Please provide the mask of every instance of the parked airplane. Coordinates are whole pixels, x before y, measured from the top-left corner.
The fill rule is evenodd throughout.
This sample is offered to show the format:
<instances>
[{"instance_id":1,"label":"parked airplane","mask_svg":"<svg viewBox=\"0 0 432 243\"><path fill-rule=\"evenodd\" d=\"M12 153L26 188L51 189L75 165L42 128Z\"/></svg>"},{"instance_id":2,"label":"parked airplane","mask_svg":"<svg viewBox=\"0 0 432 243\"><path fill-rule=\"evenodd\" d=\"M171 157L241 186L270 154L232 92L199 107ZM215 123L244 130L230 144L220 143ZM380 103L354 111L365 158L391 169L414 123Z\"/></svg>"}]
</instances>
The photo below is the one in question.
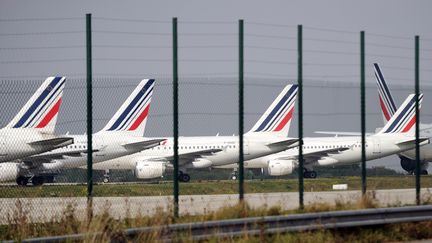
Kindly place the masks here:
<instances>
[{"instance_id":1,"label":"parked airplane","mask_svg":"<svg viewBox=\"0 0 432 243\"><path fill-rule=\"evenodd\" d=\"M375 75L378 88L379 100L380 105L383 116L383 120L385 124L394 113L396 109L396 106L393 98L384 78L384 76L378 64L374 62ZM400 162L403 169L410 173L414 173L416 168L415 153L415 149L414 149L399 154ZM428 174L427 167L428 169L429 162L432 162L432 145L430 144L426 146L422 146L420 150L421 170L421 174L426 175ZM420 137L426 137L431 138L432 134L432 124L420 124Z\"/></svg>"},{"instance_id":2,"label":"parked airplane","mask_svg":"<svg viewBox=\"0 0 432 243\"><path fill-rule=\"evenodd\" d=\"M149 139L143 137L155 81L152 79L146 79L141 81L133 92L103 129L93 135L93 162L95 163L135 153L156 146L166 139ZM16 180L17 184L21 185L25 185L31 180L33 185L40 185L47 181L52 181L54 175L59 169L70 168L74 168L86 165L87 159L87 135L71 135L74 139L74 143L65 147L61 148L45 153L27 157L19 163L3 163L0 167L0 181L5 181Z\"/></svg>"},{"instance_id":3,"label":"parked airplane","mask_svg":"<svg viewBox=\"0 0 432 243\"><path fill-rule=\"evenodd\" d=\"M298 139L294 138L287 138L296 99L298 86L296 85L287 85L251 130L244 135L244 155L245 159L251 159L279 152L295 146L297 146ZM238 162L239 136L202 136L198 137L179 137L179 164L180 168L179 181L186 182L190 181L190 176L186 173L187 169L195 169L208 168L212 166L229 164ZM139 153L96 164L92 168L102 170L119 169L134 170L136 177L140 179L147 179L161 177L165 172L167 168L172 168L173 156L173 139L169 138L159 146ZM108 181L107 175L104 181Z\"/></svg>"},{"instance_id":4,"label":"parked airplane","mask_svg":"<svg viewBox=\"0 0 432 243\"><path fill-rule=\"evenodd\" d=\"M0 162L5 162L26 157L32 155L41 153L72 144L74 139L70 137L57 136L53 133L57 120L57 115L61 104L64 86L66 81L65 77L48 77L8 125L0 130Z\"/></svg>"},{"instance_id":5,"label":"parked airplane","mask_svg":"<svg viewBox=\"0 0 432 243\"><path fill-rule=\"evenodd\" d=\"M409 150L415 147L415 137L413 136L415 120L415 95L410 95L382 129L376 134L366 137L366 160L372 160ZM351 164L361 162L361 136L351 136L349 137L324 137L304 138L303 152L305 169L304 174L304 178L316 178L317 173L312 170L313 166L326 166L340 164ZM245 168L265 168L270 176L277 176L291 174L298 165L298 148L293 148L280 153L245 161ZM422 137L420 140L420 145L424 145L429 143L429 139ZM234 164L217 168L234 168L238 167ZM421 94L419 102L422 101L423 96Z\"/></svg>"}]
</instances>

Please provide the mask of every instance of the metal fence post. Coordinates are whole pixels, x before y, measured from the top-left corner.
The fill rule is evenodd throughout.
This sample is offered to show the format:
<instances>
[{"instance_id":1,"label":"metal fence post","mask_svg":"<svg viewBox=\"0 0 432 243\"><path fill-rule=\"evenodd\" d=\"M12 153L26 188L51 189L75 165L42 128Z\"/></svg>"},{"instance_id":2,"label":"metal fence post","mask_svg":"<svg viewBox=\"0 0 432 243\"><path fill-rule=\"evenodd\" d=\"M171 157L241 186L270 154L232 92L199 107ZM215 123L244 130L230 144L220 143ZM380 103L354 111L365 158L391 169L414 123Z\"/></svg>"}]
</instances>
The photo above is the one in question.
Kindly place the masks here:
<instances>
[{"instance_id":1,"label":"metal fence post","mask_svg":"<svg viewBox=\"0 0 432 243\"><path fill-rule=\"evenodd\" d=\"M420 163L420 159L419 130L420 121L419 104L419 84L420 80L419 73L419 36L415 36L415 92L416 102L415 106L416 118L415 130L416 148L416 205L420 205L421 201L420 194L421 185L420 184L420 176L421 172Z\"/></svg>"},{"instance_id":2,"label":"metal fence post","mask_svg":"<svg viewBox=\"0 0 432 243\"><path fill-rule=\"evenodd\" d=\"M173 179L174 189L173 187L174 205L174 216L176 219L179 215L179 185L178 176L179 172L178 163L179 158L178 155L178 54L177 49L178 45L177 36L177 18L173 18L172 22L173 40L173 138L174 154L174 158L173 165L174 163Z\"/></svg>"},{"instance_id":3,"label":"metal fence post","mask_svg":"<svg viewBox=\"0 0 432 243\"><path fill-rule=\"evenodd\" d=\"M299 115L298 122L299 122L298 126L299 148L299 166L298 173L299 173L298 177L299 181L299 205L300 209L304 209L304 179L303 174L304 170L303 151L303 91L302 68L302 25L298 25L298 102L299 100L298 111Z\"/></svg>"},{"instance_id":4,"label":"metal fence post","mask_svg":"<svg viewBox=\"0 0 432 243\"><path fill-rule=\"evenodd\" d=\"M243 148L244 118L244 72L243 74L244 68L244 54L243 50L244 46L244 36L243 27L244 21L239 19L239 197L240 203L244 198L244 156L243 152L244 152Z\"/></svg>"},{"instance_id":5,"label":"metal fence post","mask_svg":"<svg viewBox=\"0 0 432 243\"><path fill-rule=\"evenodd\" d=\"M360 34L360 72L361 106L361 148L362 146L361 155L361 176L362 184L361 188L363 197L366 193L367 186L366 181L366 146L365 148L366 140L365 136L366 130L365 107L365 31L361 31Z\"/></svg>"},{"instance_id":6,"label":"metal fence post","mask_svg":"<svg viewBox=\"0 0 432 243\"><path fill-rule=\"evenodd\" d=\"M86 46L87 78L87 198L88 216L90 220L92 216L92 202L93 180L93 170L92 166L93 162L92 135L93 131L92 126L92 47L91 24L91 14L86 14Z\"/></svg>"}]
</instances>

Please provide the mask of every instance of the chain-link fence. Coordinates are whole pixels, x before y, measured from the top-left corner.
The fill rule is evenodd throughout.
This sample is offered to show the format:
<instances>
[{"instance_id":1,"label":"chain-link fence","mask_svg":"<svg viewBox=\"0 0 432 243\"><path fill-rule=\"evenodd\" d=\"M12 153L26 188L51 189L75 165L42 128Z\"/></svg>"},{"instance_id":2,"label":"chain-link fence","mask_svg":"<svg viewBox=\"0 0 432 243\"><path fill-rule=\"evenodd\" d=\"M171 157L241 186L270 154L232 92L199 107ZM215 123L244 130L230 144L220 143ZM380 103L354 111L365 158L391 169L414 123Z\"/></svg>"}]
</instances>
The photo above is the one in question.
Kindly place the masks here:
<instances>
[{"instance_id":1,"label":"chain-link fence","mask_svg":"<svg viewBox=\"0 0 432 243\"><path fill-rule=\"evenodd\" d=\"M207 213L239 202L239 102L244 102L244 185L245 201L253 207L280 207L284 210L298 209L299 175L304 175L305 205L342 200L350 201L361 196L362 181L360 125L360 32L303 27L303 83L303 159L305 171L299 171L298 112L291 102L297 90L288 91L278 96L285 86L298 83L298 25L244 22L244 100L239 100L239 35L237 22L199 22L178 20L178 36L172 36L172 21L94 17L92 27L92 80L86 79L86 35L84 18L39 19L20 21L0 21L4 33L0 33L2 108L1 124L4 128L0 143L4 146L1 156L6 158L11 152L18 155L1 162L1 224L10 223L18 207L23 208L32 222L42 222L60 218L71 205L80 219L85 218L88 207L87 134L93 133L93 189L90 194L95 215L107 211L117 218L152 216L161 210L174 213L177 196L180 215ZM395 112L409 94L414 93L414 38L370 33L366 32L366 97L365 102L367 159L377 158L366 162L366 189L374 193L381 206L415 203L415 168L415 135L412 131L413 105L399 119L391 141L374 136L388 121L383 122L383 116L392 117L388 106L394 103ZM421 38L420 55L421 90L425 98L421 112L420 141L427 143L432 108L428 104L431 87L429 66L432 40ZM173 78L173 63L178 63L178 175L174 176L175 165L173 138ZM52 83L38 92L38 88L48 76L66 77L63 94L56 93L56 84ZM92 83L93 131L87 131L87 84ZM429 146L421 148L421 174L427 174ZM382 78L374 68L373 63L379 63L388 87L383 89ZM421 188L429 188L431 181L429 175L421 178ZM173 39L178 37L178 59L173 58ZM55 134L42 128L52 125L58 115ZM390 102L389 93L379 95L378 87L391 93L394 102ZM61 105L57 116L56 103L60 98ZM36 98L24 105L36 91ZM178 196L175 191L175 183L179 183ZM382 81L377 88L376 77Z\"/></svg>"}]
</instances>

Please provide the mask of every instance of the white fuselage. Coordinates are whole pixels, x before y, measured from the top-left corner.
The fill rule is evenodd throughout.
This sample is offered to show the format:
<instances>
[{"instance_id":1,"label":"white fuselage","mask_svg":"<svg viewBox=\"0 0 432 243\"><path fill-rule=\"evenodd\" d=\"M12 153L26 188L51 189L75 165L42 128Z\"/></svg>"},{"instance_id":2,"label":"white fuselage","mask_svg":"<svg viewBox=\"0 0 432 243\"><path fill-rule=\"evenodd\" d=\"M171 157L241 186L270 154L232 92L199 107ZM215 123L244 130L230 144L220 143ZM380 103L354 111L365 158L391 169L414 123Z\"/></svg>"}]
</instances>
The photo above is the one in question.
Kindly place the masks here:
<instances>
[{"instance_id":1,"label":"white fuselage","mask_svg":"<svg viewBox=\"0 0 432 243\"><path fill-rule=\"evenodd\" d=\"M92 139L93 159L94 164L119 157L136 153L144 149L140 147L125 147L124 144L144 141L149 140L143 137L129 136L119 136L119 134L101 133L94 134ZM87 153L83 152L79 155L67 156L61 156L58 158L53 159L48 163L43 163L43 169L53 169L75 168L87 165ZM87 135L71 135L74 139L74 143L70 145L39 155L38 157L45 155L49 158L53 154L70 153L76 151L85 151L87 148Z\"/></svg>"},{"instance_id":2,"label":"white fuselage","mask_svg":"<svg viewBox=\"0 0 432 243\"><path fill-rule=\"evenodd\" d=\"M28 129L24 128L14 129L4 128L0 130L0 162L6 162L27 157L33 155L42 153L56 148L59 146L44 145L46 146L36 145L32 145L29 143L43 140L56 138L56 136L52 134L45 134L35 130L33 127Z\"/></svg>"},{"instance_id":3,"label":"white fuselage","mask_svg":"<svg viewBox=\"0 0 432 243\"><path fill-rule=\"evenodd\" d=\"M179 137L179 155L189 153L212 149L220 149L221 151L206 155L182 166L182 168L205 168L213 166L224 165L238 162L239 158L239 140L238 136L201 136L199 137ZM119 169L134 169L137 162L148 161L161 161L162 158L173 156L173 139L169 138L166 142L159 146L143 151L139 153L95 164L93 168L98 170ZM244 135L244 159L251 159L279 152L287 149L287 145L275 146L266 146L270 143L287 140L283 138L272 136Z\"/></svg>"},{"instance_id":4,"label":"white fuselage","mask_svg":"<svg viewBox=\"0 0 432 243\"><path fill-rule=\"evenodd\" d=\"M361 160L361 138L357 136L351 137L324 137L304 138L303 152L304 154L321 151L334 148L344 148L349 147L349 149L338 153L329 154L328 156L321 158L309 164L305 164L306 168L310 166L322 166L359 163ZM378 136L375 135L366 137L366 160L372 160L409 150L415 147L415 143L411 143L396 145L399 143L413 138L404 135L396 134L381 134ZM244 164L245 168L267 168L269 161L281 158L296 158L299 152L297 147L279 153L246 161ZM428 142L424 142L422 145L426 144ZM236 167L234 164L231 168Z\"/></svg>"}]
</instances>

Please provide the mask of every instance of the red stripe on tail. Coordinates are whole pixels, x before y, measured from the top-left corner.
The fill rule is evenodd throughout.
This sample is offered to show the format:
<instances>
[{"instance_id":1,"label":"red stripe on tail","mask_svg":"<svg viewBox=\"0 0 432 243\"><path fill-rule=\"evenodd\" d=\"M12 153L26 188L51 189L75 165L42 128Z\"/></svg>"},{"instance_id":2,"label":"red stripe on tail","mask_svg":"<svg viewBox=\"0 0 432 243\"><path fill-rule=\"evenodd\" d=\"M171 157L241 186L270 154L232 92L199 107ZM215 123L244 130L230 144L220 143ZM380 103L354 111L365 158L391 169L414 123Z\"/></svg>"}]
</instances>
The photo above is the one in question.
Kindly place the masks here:
<instances>
[{"instance_id":1,"label":"red stripe on tail","mask_svg":"<svg viewBox=\"0 0 432 243\"><path fill-rule=\"evenodd\" d=\"M128 130L131 131L137 129L142 122L147 116L149 111L150 105L150 103L139 116Z\"/></svg>"},{"instance_id":2,"label":"red stripe on tail","mask_svg":"<svg viewBox=\"0 0 432 243\"><path fill-rule=\"evenodd\" d=\"M53 107L42 120L36 127L37 128L44 128L52 119L58 112L61 104L62 99L61 97Z\"/></svg>"},{"instance_id":3,"label":"red stripe on tail","mask_svg":"<svg viewBox=\"0 0 432 243\"><path fill-rule=\"evenodd\" d=\"M387 121L391 120L390 119L390 116L382 99L380 95L379 97L380 105L384 115Z\"/></svg>"},{"instance_id":4,"label":"red stripe on tail","mask_svg":"<svg viewBox=\"0 0 432 243\"><path fill-rule=\"evenodd\" d=\"M276 132L282 130L284 127L292 117L294 109L294 106L287 114L275 129L274 131Z\"/></svg>"},{"instance_id":5,"label":"red stripe on tail","mask_svg":"<svg viewBox=\"0 0 432 243\"><path fill-rule=\"evenodd\" d=\"M403 130L402 133L408 132L416 122L416 116L414 115L413 117Z\"/></svg>"}]
</instances>

